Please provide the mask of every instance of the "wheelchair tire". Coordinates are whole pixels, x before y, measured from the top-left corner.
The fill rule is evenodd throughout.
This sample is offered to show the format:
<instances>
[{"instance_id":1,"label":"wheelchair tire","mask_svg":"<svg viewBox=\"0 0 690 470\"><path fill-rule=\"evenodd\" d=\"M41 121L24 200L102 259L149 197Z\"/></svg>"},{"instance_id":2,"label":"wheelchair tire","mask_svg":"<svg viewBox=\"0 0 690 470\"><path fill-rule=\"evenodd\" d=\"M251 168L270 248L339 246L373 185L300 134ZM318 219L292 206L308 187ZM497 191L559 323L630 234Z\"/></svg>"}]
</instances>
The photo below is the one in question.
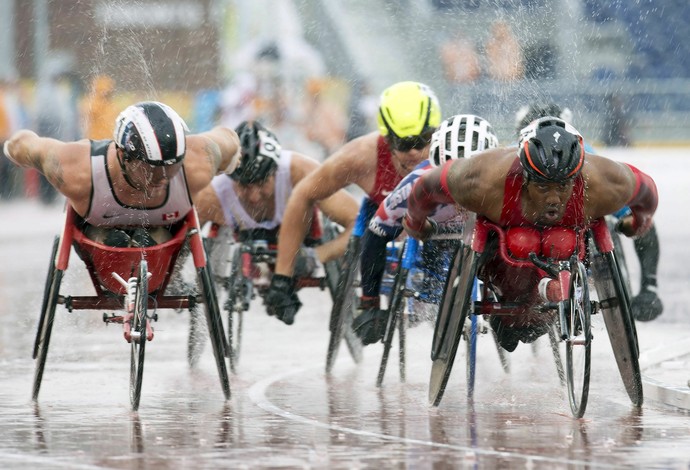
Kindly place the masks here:
<instances>
[{"instance_id":1,"label":"wheelchair tire","mask_svg":"<svg viewBox=\"0 0 690 470\"><path fill-rule=\"evenodd\" d=\"M249 309L249 304L245 301L247 292L253 292L253 284L251 280L246 278L242 275L242 261L241 250L237 247L235 247L230 265L230 271L224 288L227 292L227 298L223 304L223 308L227 314L227 351L229 359L231 371L235 374L239 364L242 336L244 312Z\"/></svg>"},{"instance_id":2,"label":"wheelchair tire","mask_svg":"<svg viewBox=\"0 0 690 470\"><path fill-rule=\"evenodd\" d=\"M225 335L224 334L222 320L214 288L209 270L205 266L197 269L199 284L201 287L201 297L205 307L207 325L223 393L226 400L230 398L230 389L228 373L225 361L226 353Z\"/></svg>"},{"instance_id":3,"label":"wheelchair tire","mask_svg":"<svg viewBox=\"0 0 690 470\"><path fill-rule=\"evenodd\" d=\"M392 293L388 308L388 321L383 340L384 347L381 361L377 376L376 386L381 387L385 372L396 329L399 329L400 337L400 380L404 383L404 335L405 331L404 326L405 291L409 270L404 268L402 260L405 248L400 250L400 256L398 260L398 265L395 274L395 278L392 289Z\"/></svg>"},{"instance_id":4,"label":"wheelchair tire","mask_svg":"<svg viewBox=\"0 0 690 470\"><path fill-rule=\"evenodd\" d=\"M329 323L330 336L329 341L326 360L326 373L330 373L337 357L338 351L346 329L348 329L354 335L351 328L351 324L353 319L353 312L356 307L354 302L355 294L355 280L359 266L360 238L354 236L350 238L342 263Z\"/></svg>"},{"instance_id":5,"label":"wheelchair tire","mask_svg":"<svg viewBox=\"0 0 690 470\"><path fill-rule=\"evenodd\" d=\"M580 418L584 415L587 404L590 380L591 350L592 337L591 332L591 306L587 274L584 266L580 261L572 264L569 299L566 304L565 318L568 335L566 342L566 379L570 406L574 417Z\"/></svg>"},{"instance_id":6,"label":"wheelchair tire","mask_svg":"<svg viewBox=\"0 0 690 470\"><path fill-rule=\"evenodd\" d=\"M33 349L32 358L36 359L38 353L38 349L49 302L50 292L55 272L55 262L59 245L60 237L56 236L54 239L49 265L44 288L42 304L36 336Z\"/></svg>"},{"instance_id":7,"label":"wheelchair tire","mask_svg":"<svg viewBox=\"0 0 690 470\"><path fill-rule=\"evenodd\" d=\"M615 227L617 221L612 217L606 217L606 221L613 243L617 261L621 272L621 277L629 299L632 299L632 293L630 276L622 241L621 236L616 230Z\"/></svg>"},{"instance_id":8,"label":"wheelchair tire","mask_svg":"<svg viewBox=\"0 0 690 470\"><path fill-rule=\"evenodd\" d=\"M635 327L630 308L630 300L626 291L615 252L594 254L592 265L600 307L605 321L607 331L620 374L631 402L636 406L641 406L643 402L643 394L642 381L638 358L639 351Z\"/></svg>"},{"instance_id":9,"label":"wheelchair tire","mask_svg":"<svg viewBox=\"0 0 690 470\"><path fill-rule=\"evenodd\" d=\"M143 380L145 353L145 348L147 340L147 323L148 319L147 315L148 299L148 268L146 260L141 260L139 268L139 272L137 278L137 289L134 302L134 311L130 321L131 332L130 349L130 383L129 387L132 410L137 411L139 407Z\"/></svg>"},{"instance_id":10,"label":"wheelchair tire","mask_svg":"<svg viewBox=\"0 0 690 470\"><path fill-rule=\"evenodd\" d=\"M463 331L465 320L473 306L472 296L479 259L479 254L474 252L469 246L460 245L454 256L441 303L434 333L432 348L432 368L429 387L429 402L434 406L438 406L443 396L447 384Z\"/></svg>"},{"instance_id":11,"label":"wheelchair tire","mask_svg":"<svg viewBox=\"0 0 690 470\"><path fill-rule=\"evenodd\" d=\"M56 308L59 300L59 292L64 271L56 269L54 263L57 250L58 239L56 238L53 255L46 284L47 289L44 293L43 306L34 348L34 357L36 360L36 365L32 390L32 400L36 401L41 387L43 374L47 357L54 321Z\"/></svg>"}]
</instances>

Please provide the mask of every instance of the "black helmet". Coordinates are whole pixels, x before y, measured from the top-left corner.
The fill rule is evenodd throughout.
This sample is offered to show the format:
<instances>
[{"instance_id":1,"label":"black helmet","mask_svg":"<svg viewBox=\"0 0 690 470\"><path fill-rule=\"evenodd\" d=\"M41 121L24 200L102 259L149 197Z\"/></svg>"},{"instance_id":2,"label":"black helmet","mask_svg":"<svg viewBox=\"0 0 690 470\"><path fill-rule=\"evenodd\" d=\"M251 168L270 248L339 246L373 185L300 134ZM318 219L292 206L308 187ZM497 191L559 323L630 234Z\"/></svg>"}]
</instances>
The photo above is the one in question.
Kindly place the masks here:
<instances>
[{"instance_id":1,"label":"black helmet","mask_svg":"<svg viewBox=\"0 0 690 470\"><path fill-rule=\"evenodd\" d=\"M115 145L124 151L125 159L130 160L137 159L156 166L170 165L183 161L186 150L186 140L185 135L189 130L183 119L170 107L162 103L150 101L137 103L126 108L116 119L114 134Z\"/></svg>"},{"instance_id":2,"label":"black helmet","mask_svg":"<svg viewBox=\"0 0 690 470\"><path fill-rule=\"evenodd\" d=\"M241 184L261 184L276 171L281 153L281 146L276 136L257 121L244 121L235 129L239 137L242 155L239 165L230 177Z\"/></svg>"},{"instance_id":3,"label":"black helmet","mask_svg":"<svg viewBox=\"0 0 690 470\"><path fill-rule=\"evenodd\" d=\"M562 108L554 103L548 103L544 104L536 103L531 103L533 104L523 106L517 111L515 116L516 132L518 132L533 121L539 118L551 116L555 116L569 123L572 122L573 113L568 107Z\"/></svg>"},{"instance_id":4,"label":"black helmet","mask_svg":"<svg viewBox=\"0 0 690 470\"><path fill-rule=\"evenodd\" d=\"M585 155L582 137L575 128L561 119L549 116L534 121L520 131L518 154L527 178L540 182L555 183L564 182L576 176L582 169Z\"/></svg>"}]
</instances>

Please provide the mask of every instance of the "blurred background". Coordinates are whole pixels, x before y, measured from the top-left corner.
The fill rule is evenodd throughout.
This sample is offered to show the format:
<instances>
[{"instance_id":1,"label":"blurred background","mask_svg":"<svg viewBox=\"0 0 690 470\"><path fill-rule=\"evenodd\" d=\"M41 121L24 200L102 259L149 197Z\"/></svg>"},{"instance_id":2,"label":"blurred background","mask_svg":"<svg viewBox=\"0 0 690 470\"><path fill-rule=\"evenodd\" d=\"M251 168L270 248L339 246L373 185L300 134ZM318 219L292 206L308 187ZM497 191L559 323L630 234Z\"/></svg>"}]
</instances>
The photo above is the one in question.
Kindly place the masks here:
<instances>
[{"instance_id":1,"label":"blurred background","mask_svg":"<svg viewBox=\"0 0 690 470\"><path fill-rule=\"evenodd\" d=\"M505 144L515 141L515 115L520 107L533 102L555 102L573 110L573 123L595 147L690 144L690 43L685 39L690 28L690 8L681 0L409 0L0 0L0 144L15 130L26 127L63 140L110 137L115 116L124 106L145 98L169 102L186 120L195 133L219 123L233 127L244 119L256 118L273 128L285 146L322 160L348 140L376 129L375 122L379 92L396 81L415 80L429 84L440 98L444 115L473 112L488 118ZM31 196L50 202L55 196L35 173L15 170L0 156L0 198Z\"/></svg>"}]
</instances>

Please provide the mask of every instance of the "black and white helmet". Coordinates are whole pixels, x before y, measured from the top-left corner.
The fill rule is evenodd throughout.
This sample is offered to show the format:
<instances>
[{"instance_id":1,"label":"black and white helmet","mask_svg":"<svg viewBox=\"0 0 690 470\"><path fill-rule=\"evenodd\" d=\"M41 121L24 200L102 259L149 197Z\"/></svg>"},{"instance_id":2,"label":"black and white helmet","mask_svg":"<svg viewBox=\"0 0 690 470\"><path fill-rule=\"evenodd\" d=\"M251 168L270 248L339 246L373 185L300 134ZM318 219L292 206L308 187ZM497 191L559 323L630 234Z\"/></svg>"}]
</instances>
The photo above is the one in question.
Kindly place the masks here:
<instances>
[{"instance_id":1,"label":"black and white helmet","mask_svg":"<svg viewBox=\"0 0 690 470\"><path fill-rule=\"evenodd\" d=\"M160 102L149 101L137 103L128 107L117 116L114 134L114 139L116 146L124 151L125 159L130 160L138 159L155 166L171 165L183 161L186 150L186 143L185 134L190 131L183 119L170 107Z\"/></svg>"},{"instance_id":2,"label":"black and white helmet","mask_svg":"<svg viewBox=\"0 0 690 470\"><path fill-rule=\"evenodd\" d=\"M432 136L429 153L429 161L433 167L438 167L450 160L470 157L485 150L498 147L498 140L489 122L479 116L467 114L453 116L443 121Z\"/></svg>"}]
</instances>

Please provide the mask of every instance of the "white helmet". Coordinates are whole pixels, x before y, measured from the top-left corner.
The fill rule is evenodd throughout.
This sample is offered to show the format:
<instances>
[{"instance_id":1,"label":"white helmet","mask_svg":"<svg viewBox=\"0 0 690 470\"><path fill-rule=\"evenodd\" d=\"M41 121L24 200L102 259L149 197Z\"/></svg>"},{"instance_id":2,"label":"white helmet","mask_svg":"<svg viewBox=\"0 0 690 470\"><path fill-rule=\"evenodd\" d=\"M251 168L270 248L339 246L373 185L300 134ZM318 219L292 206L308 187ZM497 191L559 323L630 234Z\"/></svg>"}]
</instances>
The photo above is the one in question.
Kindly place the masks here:
<instances>
[{"instance_id":1,"label":"white helmet","mask_svg":"<svg viewBox=\"0 0 690 470\"><path fill-rule=\"evenodd\" d=\"M453 116L443 121L432 136L429 153L429 161L433 167L438 167L450 160L461 158L468 158L485 150L498 147L498 139L494 133L488 121L476 115L463 114Z\"/></svg>"}]
</instances>

